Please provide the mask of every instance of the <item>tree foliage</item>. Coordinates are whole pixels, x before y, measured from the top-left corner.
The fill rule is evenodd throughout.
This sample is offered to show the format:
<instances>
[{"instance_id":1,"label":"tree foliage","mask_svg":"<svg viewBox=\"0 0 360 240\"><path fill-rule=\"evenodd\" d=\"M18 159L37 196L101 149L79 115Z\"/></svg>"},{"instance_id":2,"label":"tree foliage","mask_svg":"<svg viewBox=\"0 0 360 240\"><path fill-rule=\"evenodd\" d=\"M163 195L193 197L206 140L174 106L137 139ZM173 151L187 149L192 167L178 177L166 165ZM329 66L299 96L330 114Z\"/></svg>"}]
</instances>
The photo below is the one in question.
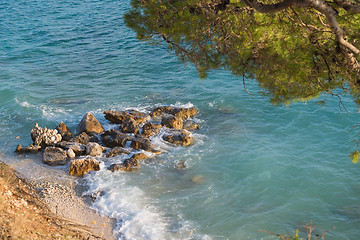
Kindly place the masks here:
<instances>
[{"instance_id":1,"label":"tree foliage","mask_svg":"<svg viewBox=\"0 0 360 240\"><path fill-rule=\"evenodd\" d=\"M131 0L132 8L125 16L126 24L135 30L139 39L155 43L166 41L170 49L174 51L181 61L194 63L201 77L205 77L211 69L226 69L242 79L255 79L274 104L286 104L296 101L305 101L317 97L324 92L334 95L335 90L351 94L357 104L360 104L360 68L359 64L360 6L358 0L203 0Z\"/></svg>"}]
</instances>

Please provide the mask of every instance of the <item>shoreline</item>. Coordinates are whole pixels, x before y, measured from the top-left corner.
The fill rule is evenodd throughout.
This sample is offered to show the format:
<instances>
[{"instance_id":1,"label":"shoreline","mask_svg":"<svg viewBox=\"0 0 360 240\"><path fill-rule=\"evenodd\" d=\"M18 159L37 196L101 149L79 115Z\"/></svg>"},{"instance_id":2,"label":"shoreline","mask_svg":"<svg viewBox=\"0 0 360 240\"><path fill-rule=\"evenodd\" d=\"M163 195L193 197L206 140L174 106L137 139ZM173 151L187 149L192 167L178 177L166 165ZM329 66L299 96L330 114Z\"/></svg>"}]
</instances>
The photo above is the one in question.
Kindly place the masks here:
<instances>
[{"instance_id":1,"label":"shoreline","mask_svg":"<svg viewBox=\"0 0 360 240\"><path fill-rule=\"evenodd\" d=\"M0 159L0 180L3 184L3 188L1 192L6 195L9 190L9 195L0 196L0 200L4 197L9 198L8 202L0 201L2 205L7 204L0 209L12 209L18 206L35 206L32 210L36 216L51 216L51 218L56 220L56 226L65 231L63 236L60 230L60 236L65 238L70 235L75 235L75 239L106 239L115 240L115 236L113 235L113 231L116 226L116 220L106 216L102 216L90 207L90 202L80 195L80 186L75 183L75 181L66 179L63 181L57 176L51 177L51 170L45 177L25 176L31 172L25 173L17 170L16 165L6 163ZM6 219L2 222L0 218L0 229L7 229L11 232L13 227L5 225L6 221L10 221L10 219ZM8 218L16 218L16 213L11 213ZM32 165L26 162L24 166L28 166L31 171ZM40 220L39 225L48 224L46 221L42 222ZM28 189L25 191L16 189ZM2 212L2 216L8 216ZM59 230L55 231L59 236ZM12 199L14 195L17 199ZM0 234L6 236L1 231ZM10 236L16 233L12 232ZM42 168L39 164L37 167ZM45 237L39 239L47 239Z\"/></svg>"}]
</instances>

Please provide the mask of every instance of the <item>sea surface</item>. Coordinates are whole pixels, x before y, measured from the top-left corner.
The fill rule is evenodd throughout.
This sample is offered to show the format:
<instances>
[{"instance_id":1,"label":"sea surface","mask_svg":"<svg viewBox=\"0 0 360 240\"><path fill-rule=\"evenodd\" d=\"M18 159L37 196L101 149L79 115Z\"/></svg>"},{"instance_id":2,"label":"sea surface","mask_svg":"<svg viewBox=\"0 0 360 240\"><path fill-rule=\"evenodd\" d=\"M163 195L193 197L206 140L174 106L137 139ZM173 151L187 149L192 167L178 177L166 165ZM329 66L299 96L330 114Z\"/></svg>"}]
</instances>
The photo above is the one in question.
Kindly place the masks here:
<instances>
[{"instance_id":1,"label":"sea surface","mask_svg":"<svg viewBox=\"0 0 360 240\"><path fill-rule=\"evenodd\" d=\"M37 122L42 127L54 128L63 120L75 134L78 124L86 112L92 112L107 129L112 128L104 118L103 111L133 109L148 111L153 107L164 105L196 107L199 112L194 119L202 128L193 133L194 143L191 147L173 147L156 137L151 140L156 147L164 152L149 162L142 163L139 171L126 173L107 171L107 165L124 159L120 157L106 161L99 157L103 169L76 181L89 187L85 194L101 193L92 206L100 213L116 218L118 223L114 233L118 239L138 240L187 239L277 239L261 230L277 233L292 233L297 229L304 231L303 225L312 221L317 234L336 227L325 236L328 240L357 240L360 235L360 166L352 163L348 156L357 147L353 141L357 131L353 129L359 119L357 111L350 97L341 98L348 110L340 109L337 97L323 96L320 100L327 98L325 105L314 101L283 106L271 106L268 98L260 94L255 81L248 79L246 87L254 96L245 91L242 80L223 70L211 72L208 79L200 80L193 66L179 63L172 53L168 52L165 45L151 46L137 40L134 32L125 26L123 16L130 7L129 0L0 0L0 148L4 153L3 160L37 178L42 177L42 168L65 172L64 167L48 167L29 155L20 158L12 153L17 144L31 145L30 131ZM177 164L184 162L186 169L177 169ZM33 167L22 167L25 162Z\"/></svg>"}]
</instances>

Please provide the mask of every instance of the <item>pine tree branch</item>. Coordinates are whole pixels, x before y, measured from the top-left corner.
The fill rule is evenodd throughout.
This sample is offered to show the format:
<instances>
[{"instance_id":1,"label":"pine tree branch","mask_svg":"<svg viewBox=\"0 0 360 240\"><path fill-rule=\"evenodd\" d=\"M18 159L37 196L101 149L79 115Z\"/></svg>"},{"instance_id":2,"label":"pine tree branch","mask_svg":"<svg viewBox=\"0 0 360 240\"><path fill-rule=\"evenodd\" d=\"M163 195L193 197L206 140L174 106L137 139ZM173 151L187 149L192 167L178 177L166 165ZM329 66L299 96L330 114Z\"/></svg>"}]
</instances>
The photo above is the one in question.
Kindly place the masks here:
<instances>
[{"instance_id":1,"label":"pine tree branch","mask_svg":"<svg viewBox=\"0 0 360 240\"><path fill-rule=\"evenodd\" d=\"M285 0L281 2L274 4L264 4L256 0L243 0L244 3L250 7L261 13L273 13L280 12L287 8L296 6L299 7L307 7L308 5L309 4L305 1L301 0Z\"/></svg>"},{"instance_id":2,"label":"pine tree branch","mask_svg":"<svg viewBox=\"0 0 360 240\"><path fill-rule=\"evenodd\" d=\"M356 13L360 13L360 5L359 3L355 3L348 0L334 0L335 3L339 6L340 6L345 10L349 12Z\"/></svg>"}]
</instances>

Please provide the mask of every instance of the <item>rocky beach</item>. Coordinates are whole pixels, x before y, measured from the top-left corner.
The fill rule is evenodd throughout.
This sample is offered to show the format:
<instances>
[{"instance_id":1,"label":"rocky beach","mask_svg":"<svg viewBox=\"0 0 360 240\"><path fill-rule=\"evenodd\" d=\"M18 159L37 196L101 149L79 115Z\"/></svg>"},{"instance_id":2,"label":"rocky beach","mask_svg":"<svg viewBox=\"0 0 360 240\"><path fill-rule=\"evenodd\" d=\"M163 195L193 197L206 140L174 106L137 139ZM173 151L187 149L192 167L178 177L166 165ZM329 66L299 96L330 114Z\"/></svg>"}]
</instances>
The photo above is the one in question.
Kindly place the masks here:
<instances>
[{"instance_id":1,"label":"rocky beach","mask_svg":"<svg viewBox=\"0 0 360 240\"><path fill-rule=\"evenodd\" d=\"M198 113L195 108L184 108L168 106L159 106L143 112L132 109L117 111L104 111L104 118L111 124L111 129L105 131L99 121L90 112L86 113L78 125L78 134L74 136L63 121L56 128L52 129L46 127L42 128L36 123L30 134L33 143L26 147L18 145L15 151L20 159L25 155L34 155L41 159L44 164L49 166L50 170L43 166L43 171L51 171L51 167L58 166L68 166L68 174L81 178L92 171L99 171L101 166L106 166L108 171L121 173L137 171L141 165L163 153L156 149L151 142L152 137L158 135L165 141L175 146L185 147L192 144L192 137L191 132L199 129L199 125L191 119ZM74 181L51 177L51 172L42 176L32 177L26 181L50 212L54 215L78 224L88 230L87 234L93 233L92 237L97 237L107 239L114 239L112 232L116 225L116 220L105 216L101 216L90 208L92 202L97 198L101 197L102 192L83 194L86 188L79 185ZM117 163L106 164L108 158L113 158L120 155L127 156ZM184 162L177 164L177 168L186 168Z\"/></svg>"}]
</instances>

